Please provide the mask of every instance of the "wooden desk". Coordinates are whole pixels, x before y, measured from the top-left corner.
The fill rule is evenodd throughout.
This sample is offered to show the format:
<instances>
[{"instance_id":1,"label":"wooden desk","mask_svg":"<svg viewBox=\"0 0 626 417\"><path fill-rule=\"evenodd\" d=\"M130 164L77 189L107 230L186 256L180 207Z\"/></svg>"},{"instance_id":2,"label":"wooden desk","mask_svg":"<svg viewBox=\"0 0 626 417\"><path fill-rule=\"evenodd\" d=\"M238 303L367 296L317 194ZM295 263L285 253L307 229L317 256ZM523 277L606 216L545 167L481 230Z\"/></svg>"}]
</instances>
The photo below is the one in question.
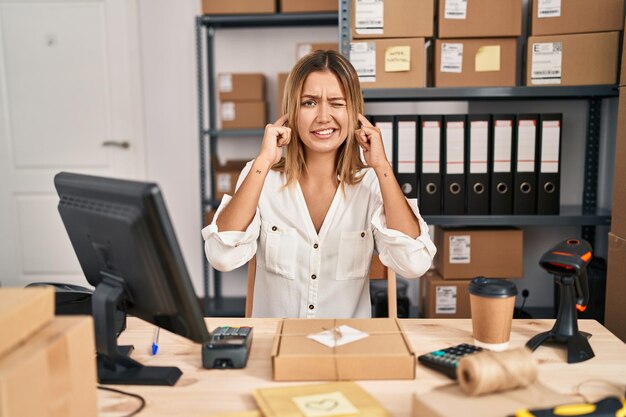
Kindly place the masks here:
<instances>
[{"instance_id":1,"label":"wooden desk","mask_svg":"<svg viewBox=\"0 0 626 417\"><path fill-rule=\"evenodd\" d=\"M202 368L199 345L165 331L161 331L159 353L155 356L150 355L153 326L135 318L129 318L127 329L120 338L120 344L134 344L135 350L132 357L146 365L177 366L183 371L183 375L175 387L127 386L115 386L122 390L142 395L148 404L139 416L208 416L222 412L231 412L257 409L251 393L255 388L292 385L297 383L273 382L270 354L278 319L206 319L209 329L222 325L254 325L254 338L247 368L240 370L208 370ZM591 360L578 364L567 365L564 348L541 347L534 353L540 364L539 379L542 383L564 393L570 393L579 383L593 379L601 379L622 385L626 384L626 345L594 320L580 320L579 328L593 335L590 342L596 356ZM437 386L449 384L450 380L427 368L417 365L416 379L393 381L359 381L360 385L381 402L393 416L406 417L411 415L412 393L427 391ZM409 319L402 322L417 355L463 342L472 343L470 319ZM99 403L102 416L122 416L137 407L138 400L99 390ZM510 347L520 347L535 334L552 328L554 320L514 320ZM593 396L594 386L585 385L585 393ZM607 386L601 386L602 392L596 392L597 397L606 396Z\"/></svg>"}]
</instances>

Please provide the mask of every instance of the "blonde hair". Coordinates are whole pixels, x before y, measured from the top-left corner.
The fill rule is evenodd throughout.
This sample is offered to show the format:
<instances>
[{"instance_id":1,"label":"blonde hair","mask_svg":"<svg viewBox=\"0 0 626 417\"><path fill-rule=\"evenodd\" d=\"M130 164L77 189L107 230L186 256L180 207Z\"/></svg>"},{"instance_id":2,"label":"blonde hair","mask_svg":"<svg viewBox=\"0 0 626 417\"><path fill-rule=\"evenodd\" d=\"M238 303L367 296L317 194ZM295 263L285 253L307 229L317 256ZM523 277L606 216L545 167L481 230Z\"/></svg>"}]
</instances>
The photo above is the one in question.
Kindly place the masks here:
<instances>
[{"instance_id":1,"label":"blonde hair","mask_svg":"<svg viewBox=\"0 0 626 417\"><path fill-rule=\"evenodd\" d=\"M338 149L336 160L336 172L343 188L345 184L352 185L361 181L362 177L359 173L365 166L360 157L359 145L356 140L355 133L359 125L358 114L362 114L364 110L363 98L357 74L354 68L347 59L337 52L330 50L317 50L301 58L292 69L286 81L282 104L282 114L288 114L287 126L291 128L291 140L287 148L285 157L271 168L285 173L287 177L287 185L298 180L306 169L304 154L304 146L297 129L302 91L306 79L312 72L330 72L336 76L342 88L346 101L348 116L348 135L346 139Z\"/></svg>"}]
</instances>

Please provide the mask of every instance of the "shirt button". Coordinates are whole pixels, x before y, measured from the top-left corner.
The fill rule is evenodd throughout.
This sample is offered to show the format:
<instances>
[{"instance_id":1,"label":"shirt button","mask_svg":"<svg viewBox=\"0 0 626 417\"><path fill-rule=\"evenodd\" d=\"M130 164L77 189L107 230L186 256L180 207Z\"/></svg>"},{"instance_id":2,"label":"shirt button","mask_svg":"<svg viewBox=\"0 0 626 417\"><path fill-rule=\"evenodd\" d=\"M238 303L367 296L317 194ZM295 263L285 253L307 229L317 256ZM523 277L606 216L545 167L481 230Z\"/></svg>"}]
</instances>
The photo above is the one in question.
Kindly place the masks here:
<instances>
[{"instance_id":1,"label":"shirt button","mask_svg":"<svg viewBox=\"0 0 626 417\"><path fill-rule=\"evenodd\" d=\"M313 310L314 309L314 305L310 304L309 307L310 310Z\"/></svg>"},{"instance_id":2,"label":"shirt button","mask_svg":"<svg viewBox=\"0 0 626 417\"><path fill-rule=\"evenodd\" d=\"M316 242L313 246L316 250L319 246Z\"/></svg>"},{"instance_id":3,"label":"shirt button","mask_svg":"<svg viewBox=\"0 0 626 417\"><path fill-rule=\"evenodd\" d=\"M277 231L277 227L276 226L272 226L272 231Z\"/></svg>"},{"instance_id":4,"label":"shirt button","mask_svg":"<svg viewBox=\"0 0 626 417\"><path fill-rule=\"evenodd\" d=\"M317 278L315 274L311 275L311 278L314 280Z\"/></svg>"},{"instance_id":5,"label":"shirt button","mask_svg":"<svg viewBox=\"0 0 626 417\"><path fill-rule=\"evenodd\" d=\"M364 233L366 232L362 232L361 235L361 237L365 237L366 234Z\"/></svg>"}]
</instances>

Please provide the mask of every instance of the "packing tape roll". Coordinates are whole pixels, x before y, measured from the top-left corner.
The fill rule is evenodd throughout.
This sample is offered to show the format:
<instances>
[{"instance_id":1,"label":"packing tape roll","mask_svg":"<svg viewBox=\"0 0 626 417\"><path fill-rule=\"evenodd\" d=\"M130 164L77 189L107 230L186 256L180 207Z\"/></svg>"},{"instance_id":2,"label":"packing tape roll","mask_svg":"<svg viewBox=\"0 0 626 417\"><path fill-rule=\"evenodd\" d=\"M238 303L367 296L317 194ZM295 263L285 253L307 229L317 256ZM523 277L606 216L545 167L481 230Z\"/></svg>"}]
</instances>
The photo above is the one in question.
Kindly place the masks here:
<instances>
[{"instance_id":1,"label":"packing tape roll","mask_svg":"<svg viewBox=\"0 0 626 417\"><path fill-rule=\"evenodd\" d=\"M475 396L528 386L536 380L538 372L536 362L532 356L532 352L524 347L516 349L500 352L484 351L464 357L460 361L457 370L457 375L462 389L467 395Z\"/></svg>"}]
</instances>

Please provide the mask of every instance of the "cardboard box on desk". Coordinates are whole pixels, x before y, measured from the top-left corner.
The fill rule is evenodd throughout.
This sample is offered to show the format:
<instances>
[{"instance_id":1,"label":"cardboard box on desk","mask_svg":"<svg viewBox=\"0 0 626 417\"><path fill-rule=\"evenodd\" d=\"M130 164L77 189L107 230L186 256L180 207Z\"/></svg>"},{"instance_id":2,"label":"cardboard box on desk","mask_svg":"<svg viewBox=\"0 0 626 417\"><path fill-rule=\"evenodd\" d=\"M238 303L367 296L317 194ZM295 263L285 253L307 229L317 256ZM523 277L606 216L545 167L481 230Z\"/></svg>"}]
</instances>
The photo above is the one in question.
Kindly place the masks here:
<instances>
[{"instance_id":1,"label":"cardboard box on desk","mask_svg":"<svg viewBox=\"0 0 626 417\"><path fill-rule=\"evenodd\" d=\"M265 100L265 75L258 73L220 73L218 76L218 83L219 97L220 101L260 101Z\"/></svg>"},{"instance_id":2,"label":"cardboard box on desk","mask_svg":"<svg viewBox=\"0 0 626 417\"><path fill-rule=\"evenodd\" d=\"M415 355L397 319L284 319L278 327L272 351L273 377L278 381L295 381L405 379L415 379ZM346 325L369 334L369 336L353 342L331 348L309 338L306 336L341 326Z\"/></svg>"},{"instance_id":3,"label":"cardboard box on desk","mask_svg":"<svg viewBox=\"0 0 626 417\"><path fill-rule=\"evenodd\" d=\"M247 163L247 160L231 160L222 165L221 165L214 159L213 166L215 177L215 182L214 199L222 199L225 193L233 197L237 181L241 172Z\"/></svg>"},{"instance_id":4,"label":"cardboard box on desk","mask_svg":"<svg viewBox=\"0 0 626 417\"><path fill-rule=\"evenodd\" d=\"M267 14L276 13L276 4L275 0L202 0L202 10L203 14L213 15L232 14Z\"/></svg>"},{"instance_id":5,"label":"cardboard box on desk","mask_svg":"<svg viewBox=\"0 0 626 417\"><path fill-rule=\"evenodd\" d=\"M0 357L8 353L17 346L24 342L32 335L53 320L55 312L55 296L53 287L42 287L38 288L0 288L0 327L2 334L0 338Z\"/></svg>"},{"instance_id":6,"label":"cardboard box on desk","mask_svg":"<svg viewBox=\"0 0 626 417\"><path fill-rule=\"evenodd\" d=\"M436 87L479 87L502 86L516 86L517 58L517 38L478 38L476 39L438 39L435 43L435 57L434 70Z\"/></svg>"},{"instance_id":7,"label":"cardboard box on desk","mask_svg":"<svg viewBox=\"0 0 626 417\"><path fill-rule=\"evenodd\" d=\"M543 35L619 31L623 29L624 19L624 0L563 0L559 2L546 3L543 7L539 8L540 0L532 0L531 19L531 35Z\"/></svg>"},{"instance_id":8,"label":"cardboard box on desk","mask_svg":"<svg viewBox=\"0 0 626 417\"><path fill-rule=\"evenodd\" d=\"M338 12L338 0L317 0L313 1L297 0L280 0L280 9L281 13L304 13L327 12Z\"/></svg>"},{"instance_id":9,"label":"cardboard box on desk","mask_svg":"<svg viewBox=\"0 0 626 417\"><path fill-rule=\"evenodd\" d=\"M466 279L454 280L449 279L445 280L435 271L431 271L420 278L420 316L424 318L471 318L470 302L468 288L471 281Z\"/></svg>"},{"instance_id":10,"label":"cardboard box on desk","mask_svg":"<svg viewBox=\"0 0 626 417\"><path fill-rule=\"evenodd\" d=\"M456 2L440 0L438 18L438 38L470 38L493 37L516 37L522 34L522 0L470 0L466 2ZM457 7L464 4L466 7Z\"/></svg>"},{"instance_id":11,"label":"cardboard box on desk","mask_svg":"<svg viewBox=\"0 0 626 417\"><path fill-rule=\"evenodd\" d=\"M425 40L421 38L403 38L401 39L374 39L351 42L350 55L351 62L357 71L363 89L376 88L417 88L426 86L426 59Z\"/></svg>"},{"instance_id":12,"label":"cardboard box on desk","mask_svg":"<svg viewBox=\"0 0 626 417\"><path fill-rule=\"evenodd\" d=\"M457 383L449 385L441 386L430 391L415 393L414 397L412 415L414 417L435 417L466 416L499 417L513 415L520 409L526 409L547 408L562 404L580 403L580 398L573 395L560 394L543 385L536 383L525 388L474 397L467 396Z\"/></svg>"},{"instance_id":13,"label":"cardboard box on desk","mask_svg":"<svg viewBox=\"0 0 626 417\"><path fill-rule=\"evenodd\" d=\"M605 325L608 329L623 341L626 342L626 330L624 294L626 294L626 238L619 237L613 233L609 233L608 242L607 288L606 292Z\"/></svg>"},{"instance_id":14,"label":"cardboard box on desk","mask_svg":"<svg viewBox=\"0 0 626 417\"><path fill-rule=\"evenodd\" d=\"M526 85L530 86L553 85L562 85L566 86L612 84L616 83L617 77L619 37L619 32L603 32L597 33L566 35L534 36L528 37L527 54Z\"/></svg>"},{"instance_id":15,"label":"cardboard box on desk","mask_svg":"<svg viewBox=\"0 0 626 417\"><path fill-rule=\"evenodd\" d=\"M265 101L225 101L220 103L220 119L222 129L251 129L264 128L267 122L267 111Z\"/></svg>"},{"instance_id":16,"label":"cardboard box on desk","mask_svg":"<svg viewBox=\"0 0 626 417\"><path fill-rule=\"evenodd\" d=\"M435 268L443 279L470 279L480 276L491 278L521 278L523 274L523 231L519 229L506 227L494 228L444 228L437 226L435 230L435 246L439 249L435 258Z\"/></svg>"},{"instance_id":17,"label":"cardboard box on desk","mask_svg":"<svg viewBox=\"0 0 626 417\"><path fill-rule=\"evenodd\" d=\"M21 416L54 417L88 417L97 415L96 368L93 323L91 316L62 316L55 319L12 352L0 358L0 417Z\"/></svg>"},{"instance_id":18,"label":"cardboard box on desk","mask_svg":"<svg viewBox=\"0 0 626 417\"><path fill-rule=\"evenodd\" d=\"M434 0L386 0L382 2L375 2L352 0L351 17L351 39L394 38L425 38L432 37L434 33Z\"/></svg>"}]
</instances>

